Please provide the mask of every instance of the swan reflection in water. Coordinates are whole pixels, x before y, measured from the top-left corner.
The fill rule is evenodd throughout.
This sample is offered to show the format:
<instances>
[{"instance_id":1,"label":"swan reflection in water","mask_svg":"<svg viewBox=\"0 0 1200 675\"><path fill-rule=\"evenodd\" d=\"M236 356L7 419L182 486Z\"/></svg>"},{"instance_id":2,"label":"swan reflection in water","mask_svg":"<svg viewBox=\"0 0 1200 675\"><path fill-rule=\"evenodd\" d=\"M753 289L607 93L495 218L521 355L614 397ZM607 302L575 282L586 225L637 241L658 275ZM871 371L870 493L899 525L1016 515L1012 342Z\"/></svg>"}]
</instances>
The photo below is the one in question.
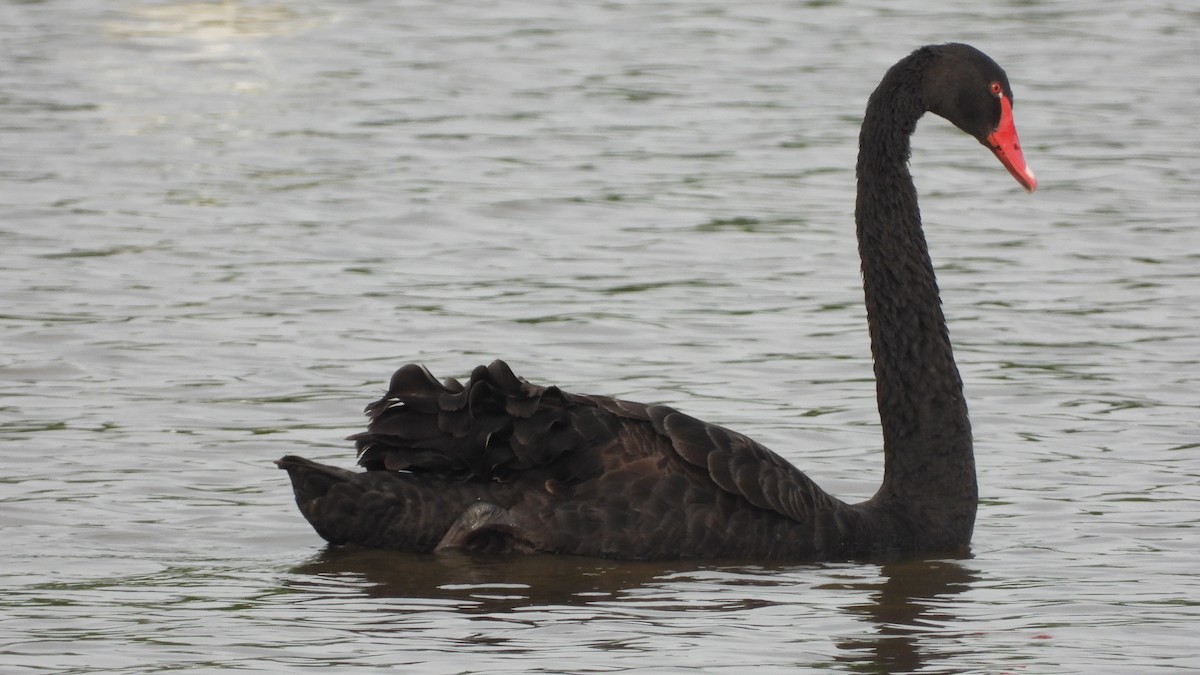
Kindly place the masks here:
<instances>
[{"instance_id":1,"label":"swan reflection in water","mask_svg":"<svg viewBox=\"0 0 1200 675\"><path fill-rule=\"evenodd\" d=\"M915 559L886 563L880 569L880 579L870 582L850 584L847 588L870 592L868 602L845 606L846 611L861 615L875 625L874 633L841 641L837 646L844 652L836 658L837 662L859 664L865 661L872 664L865 672L918 672L932 663L967 649L959 645L959 649L941 648L934 650L923 647L923 639L940 635L945 642L952 640L939 632L939 627L961 622L945 599L969 590L979 579L978 575L955 559Z\"/></svg>"},{"instance_id":2,"label":"swan reflection in water","mask_svg":"<svg viewBox=\"0 0 1200 675\"><path fill-rule=\"evenodd\" d=\"M454 551L433 556L353 547L327 547L307 563L293 569L287 583L290 591L346 600L346 611L364 612L362 599L383 600L369 605L381 614L412 615L431 610L471 616L519 614L522 621L580 620L578 608L591 608L588 617L612 616L618 622L634 617L640 623L662 624L663 629L647 639L667 640L697 615L718 616L720 626L762 621L750 613L763 608L791 607L792 611L772 612L772 621L796 619L796 666L806 665L813 655L811 642L831 634L813 623L815 615L827 615L828 606L815 613L813 607L837 597L840 609L850 618L869 623L863 631L836 641L835 661L865 672L913 672L960 652L957 630L950 636L941 628L960 622L949 599L970 589L980 578L960 559L905 557L880 562L766 566L706 561L639 562L543 555L500 556ZM482 631L465 640L494 646L499 636ZM401 620L394 625L397 633L411 634L412 626ZM519 630L501 641L522 642ZM776 658L788 649L785 645L774 652ZM848 580L837 579L848 573L854 576ZM640 609L653 610L639 617Z\"/></svg>"}]
</instances>

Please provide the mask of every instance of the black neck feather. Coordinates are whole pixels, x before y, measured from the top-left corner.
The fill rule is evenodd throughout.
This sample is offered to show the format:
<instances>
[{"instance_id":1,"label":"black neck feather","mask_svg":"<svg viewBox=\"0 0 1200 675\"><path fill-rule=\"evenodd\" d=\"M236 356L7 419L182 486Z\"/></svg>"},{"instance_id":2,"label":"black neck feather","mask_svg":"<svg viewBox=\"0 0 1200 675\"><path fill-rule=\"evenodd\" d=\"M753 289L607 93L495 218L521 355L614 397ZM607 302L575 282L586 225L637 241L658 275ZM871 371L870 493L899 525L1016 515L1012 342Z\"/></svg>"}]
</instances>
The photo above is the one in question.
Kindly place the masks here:
<instances>
[{"instance_id":1,"label":"black neck feather","mask_svg":"<svg viewBox=\"0 0 1200 675\"><path fill-rule=\"evenodd\" d=\"M951 529L935 536L953 538L970 537L977 500L971 432L960 376L955 364L933 268L923 232L916 191L908 167L911 135L926 108L921 93L924 70L933 56L919 51L891 69L870 99L860 137L856 222L885 454L885 479L873 502L902 507L910 519Z\"/></svg>"}]
</instances>

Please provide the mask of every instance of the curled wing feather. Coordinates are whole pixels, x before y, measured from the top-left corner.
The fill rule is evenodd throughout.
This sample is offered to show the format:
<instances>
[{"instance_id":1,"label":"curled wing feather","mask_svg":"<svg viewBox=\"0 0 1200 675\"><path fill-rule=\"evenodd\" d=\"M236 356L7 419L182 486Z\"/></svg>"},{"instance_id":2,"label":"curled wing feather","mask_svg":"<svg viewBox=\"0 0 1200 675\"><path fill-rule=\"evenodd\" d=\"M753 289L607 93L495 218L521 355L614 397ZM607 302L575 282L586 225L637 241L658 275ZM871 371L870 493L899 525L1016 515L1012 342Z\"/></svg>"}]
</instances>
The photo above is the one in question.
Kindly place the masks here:
<instances>
[{"instance_id":1,"label":"curled wing feather","mask_svg":"<svg viewBox=\"0 0 1200 675\"><path fill-rule=\"evenodd\" d=\"M697 419L666 406L643 404L604 397L569 394L555 387L536 386L515 375L504 362L477 367L464 384L452 379L440 382L424 367L410 363L393 374L387 394L365 408L370 420L367 431L350 437L357 444L359 464L370 470L430 472L455 480L508 481L534 477L570 487L599 476L606 469L603 454L632 439L646 436L621 434L626 425L647 425L668 444L659 443L722 490L742 498L755 507L774 511L797 521L811 521L818 510L837 502L795 467L770 450L743 435ZM639 463L642 474L653 464Z\"/></svg>"}]
</instances>

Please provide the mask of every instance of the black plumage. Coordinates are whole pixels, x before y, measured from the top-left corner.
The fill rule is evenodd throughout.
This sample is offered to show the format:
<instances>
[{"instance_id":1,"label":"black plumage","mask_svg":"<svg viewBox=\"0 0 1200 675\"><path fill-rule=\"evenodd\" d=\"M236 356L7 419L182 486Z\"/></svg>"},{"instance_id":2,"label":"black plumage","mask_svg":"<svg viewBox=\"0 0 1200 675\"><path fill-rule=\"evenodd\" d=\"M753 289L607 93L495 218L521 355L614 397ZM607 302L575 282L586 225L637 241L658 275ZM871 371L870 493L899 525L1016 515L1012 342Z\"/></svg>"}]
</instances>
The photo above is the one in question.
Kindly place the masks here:
<instances>
[{"instance_id":1,"label":"black plumage","mask_svg":"<svg viewBox=\"0 0 1200 675\"><path fill-rule=\"evenodd\" d=\"M920 115L931 109L989 146L1028 190L1037 185L1024 163L1011 121L1011 93L1006 75L991 59L969 46L952 44L922 47L890 69L869 101L860 139L856 219L884 445L884 483L868 501L848 505L824 492L790 463L748 437L666 407L571 393L526 382L500 361L476 368L466 382L437 380L423 366L408 364L393 374L387 394L367 407L368 430L353 436L364 472L354 472L287 455L277 463L290 474L300 510L328 542L424 552L456 548L650 559L708 557L752 559L845 559L896 551L957 551L969 545L978 501L969 418L921 225L915 187L907 168L910 136Z\"/></svg>"}]
</instances>

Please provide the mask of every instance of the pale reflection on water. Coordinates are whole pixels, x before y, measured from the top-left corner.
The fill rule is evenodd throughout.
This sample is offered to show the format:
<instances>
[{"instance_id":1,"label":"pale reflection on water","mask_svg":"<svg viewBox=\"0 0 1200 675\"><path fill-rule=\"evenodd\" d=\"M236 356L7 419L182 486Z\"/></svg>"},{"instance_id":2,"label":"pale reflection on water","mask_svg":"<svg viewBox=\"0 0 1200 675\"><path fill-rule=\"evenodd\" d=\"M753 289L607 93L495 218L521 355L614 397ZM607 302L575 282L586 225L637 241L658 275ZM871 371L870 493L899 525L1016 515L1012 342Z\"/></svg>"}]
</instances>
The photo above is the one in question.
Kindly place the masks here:
<instances>
[{"instance_id":1,"label":"pale reflection on water","mask_svg":"<svg viewBox=\"0 0 1200 675\"><path fill-rule=\"evenodd\" d=\"M292 672L386 669L396 672L1137 672L1200 670L1193 634L1200 615L1196 409L1200 408L1200 227L1200 149L1186 141L1197 104L1197 15L1170 3L996 3L968 8L910 3L542 3L82 2L2 2L0 10L0 357L0 672L158 672L175 669ZM829 491L852 500L872 494L882 469L852 222L855 142L864 101L885 68L920 43L972 41L1004 64L1013 82L1020 135L1041 188L1025 196L988 153L937 119L921 122L911 161L975 428L982 501L971 558L777 566L404 556L323 547L295 509L287 480L270 462L288 451L350 466L346 442L396 366L415 359L448 376L501 356L533 382L668 404L751 435L796 463Z\"/></svg>"}]
</instances>

